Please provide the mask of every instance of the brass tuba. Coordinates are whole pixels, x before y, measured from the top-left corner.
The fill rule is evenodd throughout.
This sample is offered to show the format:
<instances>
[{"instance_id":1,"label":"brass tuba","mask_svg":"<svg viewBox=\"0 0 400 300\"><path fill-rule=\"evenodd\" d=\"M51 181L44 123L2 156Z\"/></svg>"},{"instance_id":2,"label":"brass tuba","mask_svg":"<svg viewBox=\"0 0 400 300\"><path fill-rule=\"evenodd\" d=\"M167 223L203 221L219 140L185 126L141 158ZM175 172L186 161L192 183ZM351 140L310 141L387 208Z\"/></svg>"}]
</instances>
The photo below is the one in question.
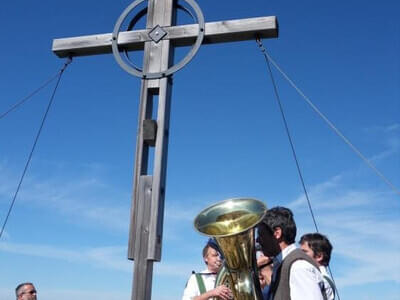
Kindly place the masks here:
<instances>
[{"instance_id":1,"label":"brass tuba","mask_svg":"<svg viewBox=\"0 0 400 300\"><path fill-rule=\"evenodd\" d=\"M261 300L262 296L259 282L255 252L255 227L263 218L266 212L266 207L263 202L254 199L246 198L233 198L217 203L203 210L194 220L194 227L201 233L207 236L215 238L220 249L225 259L224 264L217 276L215 287L223 284L231 288L235 300Z\"/></svg>"}]
</instances>

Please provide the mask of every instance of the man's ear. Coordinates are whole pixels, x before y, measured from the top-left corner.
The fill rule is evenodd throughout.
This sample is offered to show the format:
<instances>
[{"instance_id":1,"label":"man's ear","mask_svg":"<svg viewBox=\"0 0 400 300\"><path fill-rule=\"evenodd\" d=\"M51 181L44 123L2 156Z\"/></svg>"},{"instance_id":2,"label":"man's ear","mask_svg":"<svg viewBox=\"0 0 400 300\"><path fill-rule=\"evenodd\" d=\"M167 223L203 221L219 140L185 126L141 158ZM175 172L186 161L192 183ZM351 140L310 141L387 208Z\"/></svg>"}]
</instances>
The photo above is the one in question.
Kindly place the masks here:
<instances>
[{"instance_id":1,"label":"man's ear","mask_svg":"<svg viewBox=\"0 0 400 300\"><path fill-rule=\"evenodd\" d=\"M276 227L274 230L273 234L276 239L279 240L281 239L282 235L282 229L280 227Z\"/></svg>"},{"instance_id":2,"label":"man's ear","mask_svg":"<svg viewBox=\"0 0 400 300\"><path fill-rule=\"evenodd\" d=\"M322 253L318 253L314 255L315 260L316 260L320 265L323 259L323 255Z\"/></svg>"}]
</instances>

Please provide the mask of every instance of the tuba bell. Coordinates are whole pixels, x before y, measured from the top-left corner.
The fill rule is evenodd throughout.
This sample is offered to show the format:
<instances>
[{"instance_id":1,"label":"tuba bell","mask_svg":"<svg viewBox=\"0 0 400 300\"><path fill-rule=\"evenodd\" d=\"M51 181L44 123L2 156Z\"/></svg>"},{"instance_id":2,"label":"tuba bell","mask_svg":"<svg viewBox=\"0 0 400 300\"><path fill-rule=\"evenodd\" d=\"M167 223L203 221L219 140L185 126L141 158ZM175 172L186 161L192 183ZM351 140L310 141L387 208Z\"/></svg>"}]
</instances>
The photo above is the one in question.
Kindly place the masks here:
<instances>
[{"instance_id":1,"label":"tuba bell","mask_svg":"<svg viewBox=\"0 0 400 300\"><path fill-rule=\"evenodd\" d=\"M229 287L233 294L234 299L239 300L262 300L262 295L258 275L255 251L255 226L264 218L266 211L266 207L263 202L255 199L247 198L234 198L217 203L203 210L194 220L194 226L197 231L209 237L214 237L225 259L223 266L219 272L216 279L216 287L223 284Z\"/></svg>"}]
</instances>

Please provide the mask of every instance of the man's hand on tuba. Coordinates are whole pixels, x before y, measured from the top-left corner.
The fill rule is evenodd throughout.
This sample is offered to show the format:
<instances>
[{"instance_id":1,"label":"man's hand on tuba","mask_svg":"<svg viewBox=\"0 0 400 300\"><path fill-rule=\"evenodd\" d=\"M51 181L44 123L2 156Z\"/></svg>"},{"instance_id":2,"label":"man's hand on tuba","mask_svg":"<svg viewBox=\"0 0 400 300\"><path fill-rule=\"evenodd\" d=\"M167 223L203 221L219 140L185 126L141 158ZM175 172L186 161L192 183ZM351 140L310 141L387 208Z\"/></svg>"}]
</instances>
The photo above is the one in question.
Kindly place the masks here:
<instances>
[{"instance_id":1,"label":"man's hand on tuba","mask_svg":"<svg viewBox=\"0 0 400 300\"><path fill-rule=\"evenodd\" d=\"M228 300L233 299L233 295L231 290L227 287L225 285L221 285L212 290L213 294L213 297L219 297L219 299L226 300Z\"/></svg>"}]
</instances>

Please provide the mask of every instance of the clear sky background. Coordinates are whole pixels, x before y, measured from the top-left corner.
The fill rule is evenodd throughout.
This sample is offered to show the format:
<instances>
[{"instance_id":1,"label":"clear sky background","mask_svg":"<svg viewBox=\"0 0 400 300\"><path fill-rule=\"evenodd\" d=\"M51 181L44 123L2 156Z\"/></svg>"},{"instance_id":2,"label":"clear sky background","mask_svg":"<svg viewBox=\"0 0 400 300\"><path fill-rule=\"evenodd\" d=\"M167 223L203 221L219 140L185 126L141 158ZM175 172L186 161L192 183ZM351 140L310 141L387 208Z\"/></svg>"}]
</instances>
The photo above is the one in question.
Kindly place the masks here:
<instances>
[{"instance_id":1,"label":"clear sky background","mask_svg":"<svg viewBox=\"0 0 400 300\"><path fill-rule=\"evenodd\" d=\"M40 300L92 299L103 300L130 299L133 263L126 259L140 81L121 70L111 55L76 58L65 73L38 144L31 164L0 243L0 300L13 299L14 286L24 281L35 282ZM204 269L200 251L207 239L193 230L193 219L203 208L226 198L247 196L261 199L270 207L278 205L287 206L293 210L298 227L298 235L314 231L262 54L254 41L204 46L186 67L174 75L162 262L154 265L153 300L179 300L191 271ZM400 184L400 24L400 3L396 1L225 1L200 0L199 4L207 21L276 15L279 21L281 34L278 39L263 41L270 54L303 91L372 162L399 188ZM274 72L303 173L320 231L328 235L334 246L331 266L342 300L400 299L400 198L359 159L324 123L278 73ZM0 114L59 70L64 62L51 53L52 38L111 32L118 17L131 2L127 1L5 1L0 8L0 35L2 39L0 51ZM0 121L0 222L4 220L54 84Z\"/></svg>"}]
</instances>

